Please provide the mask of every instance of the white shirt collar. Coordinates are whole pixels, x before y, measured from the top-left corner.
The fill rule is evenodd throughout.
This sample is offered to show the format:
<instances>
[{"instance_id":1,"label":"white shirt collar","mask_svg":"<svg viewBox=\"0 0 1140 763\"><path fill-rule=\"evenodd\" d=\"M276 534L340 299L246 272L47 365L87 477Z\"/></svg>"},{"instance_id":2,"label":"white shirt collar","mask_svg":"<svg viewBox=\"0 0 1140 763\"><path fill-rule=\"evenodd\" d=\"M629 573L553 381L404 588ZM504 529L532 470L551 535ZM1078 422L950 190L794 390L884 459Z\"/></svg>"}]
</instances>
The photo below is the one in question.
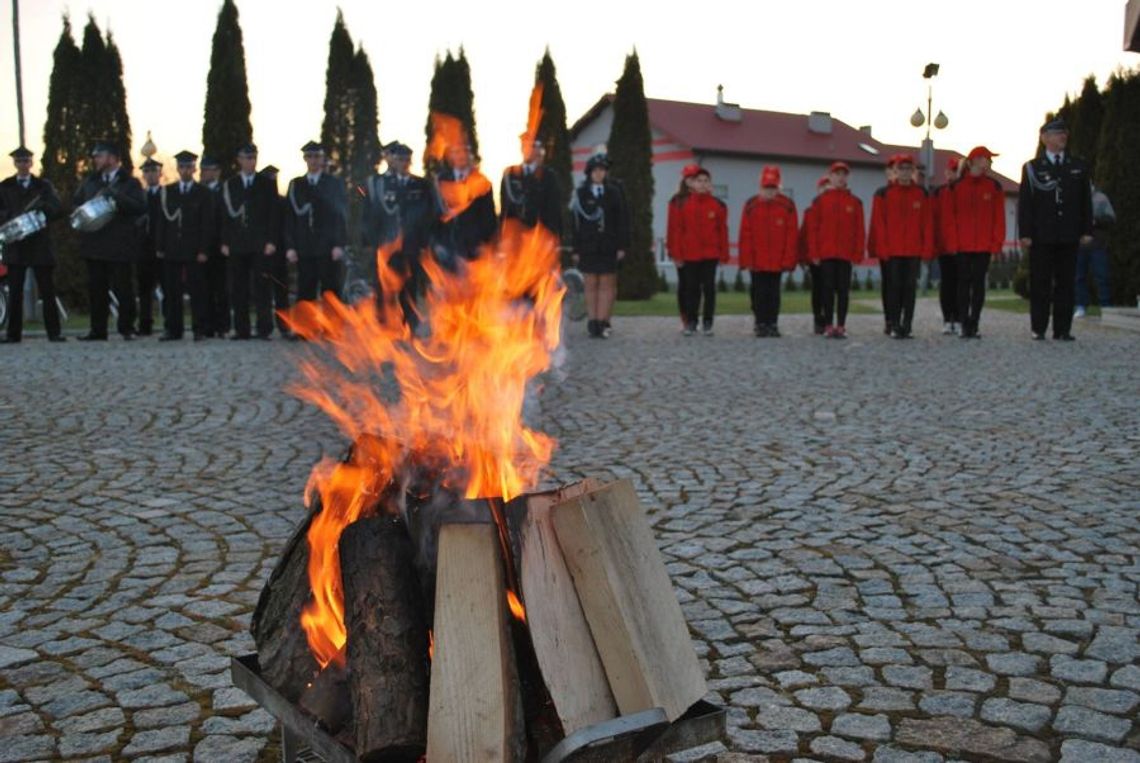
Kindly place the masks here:
<instances>
[{"instance_id":1,"label":"white shirt collar","mask_svg":"<svg viewBox=\"0 0 1140 763\"><path fill-rule=\"evenodd\" d=\"M306 177L308 182L312 183L319 182L320 178L323 173L319 172L315 173L307 173Z\"/></svg>"},{"instance_id":2,"label":"white shirt collar","mask_svg":"<svg viewBox=\"0 0 1140 763\"><path fill-rule=\"evenodd\" d=\"M1055 164L1059 160L1063 162L1064 158L1064 152L1059 153L1055 153L1046 151L1046 156L1050 164Z\"/></svg>"}]
</instances>

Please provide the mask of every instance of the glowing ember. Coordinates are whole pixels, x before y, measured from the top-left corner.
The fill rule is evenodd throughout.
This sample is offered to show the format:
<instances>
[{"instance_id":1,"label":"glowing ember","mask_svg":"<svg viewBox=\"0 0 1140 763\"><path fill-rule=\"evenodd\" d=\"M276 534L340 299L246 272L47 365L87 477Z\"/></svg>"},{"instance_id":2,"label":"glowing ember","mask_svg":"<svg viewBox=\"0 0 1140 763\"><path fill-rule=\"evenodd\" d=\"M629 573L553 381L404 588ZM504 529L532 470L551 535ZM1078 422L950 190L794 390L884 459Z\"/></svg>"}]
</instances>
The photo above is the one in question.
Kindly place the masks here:
<instances>
[{"instance_id":1,"label":"glowing ember","mask_svg":"<svg viewBox=\"0 0 1140 763\"><path fill-rule=\"evenodd\" d=\"M521 602L513 591L508 590L506 594L509 609L512 615L518 620L524 623L526 622L526 616L525 609Z\"/></svg>"},{"instance_id":2,"label":"glowing ember","mask_svg":"<svg viewBox=\"0 0 1140 763\"><path fill-rule=\"evenodd\" d=\"M301 617L311 650L322 668L331 661L342 665L346 636L337 543L344 528L363 516L393 509L381 496L410 475L413 464L432 468L443 486L471 499L493 497L507 501L535 485L554 448L553 439L524 425L522 413L528 382L549 367L552 354L559 344L563 289L559 282L557 238L542 228L522 230L507 224L500 244L450 273L425 252L423 263L431 284L422 306L430 335L412 335L397 300L402 277L386 265L391 248L376 253L382 296L349 306L327 293L319 303L301 302L289 318L292 329L310 342L311 353L300 364L302 379L291 391L325 411L355 446L348 464L325 459L313 469L306 491L307 502L319 494L322 510L311 522L309 575L313 598ZM516 617L525 618L516 596L510 594ZM437 133L455 129L448 120L439 120Z\"/></svg>"}]
</instances>

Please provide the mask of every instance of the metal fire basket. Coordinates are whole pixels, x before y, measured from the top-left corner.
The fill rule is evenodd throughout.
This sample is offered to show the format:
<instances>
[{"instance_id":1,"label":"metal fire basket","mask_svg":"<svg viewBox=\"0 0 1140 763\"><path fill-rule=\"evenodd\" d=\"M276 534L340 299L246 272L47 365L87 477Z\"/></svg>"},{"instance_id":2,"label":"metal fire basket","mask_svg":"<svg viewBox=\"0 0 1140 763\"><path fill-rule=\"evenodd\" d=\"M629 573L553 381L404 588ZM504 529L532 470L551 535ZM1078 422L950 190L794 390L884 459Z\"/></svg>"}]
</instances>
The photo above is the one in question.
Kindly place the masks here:
<instances>
[{"instance_id":1,"label":"metal fire basket","mask_svg":"<svg viewBox=\"0 0 1140 763\"><path fill-rule=\"evenodd\" d=\"M673 723L669 723L663 711L658 708L620 717L581 729L569 735L546 754L542 763L609 763L613 761L655 761L666 755L724 739L726 728L726 710L703 700L698 702ZM233 683L279 721L282 737L282 759L287 763L300 763L304 761L324 761L328 763L353 763L357 760L353 751L318 726L313 718L285 698L262 679L257 654L231 658L231 675Z\"/></svg>"}]
</instances>

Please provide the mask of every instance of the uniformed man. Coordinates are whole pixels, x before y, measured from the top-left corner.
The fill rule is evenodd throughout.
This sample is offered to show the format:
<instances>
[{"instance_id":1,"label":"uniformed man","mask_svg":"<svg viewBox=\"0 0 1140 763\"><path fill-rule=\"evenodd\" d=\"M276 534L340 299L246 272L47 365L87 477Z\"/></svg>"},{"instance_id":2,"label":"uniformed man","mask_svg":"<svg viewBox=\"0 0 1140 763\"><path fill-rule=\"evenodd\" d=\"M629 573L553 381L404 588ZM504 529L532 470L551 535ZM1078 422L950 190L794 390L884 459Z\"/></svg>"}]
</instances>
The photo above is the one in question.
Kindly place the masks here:
<instances>
[{"instance_id":1,"label":"uniformed man","mask_svg":"<svg viewBox=\"0 0 1140 763\"><path fill-rule=\"evenodd\" d=\"M296 264L298 273L298 300L316 300L319 294L328 291L339 294L342 278L341 270L347 239L347 200L344 183L324 172L326 160L324 146L311 140L301 148L308 172L291 180L286 195L287 200L284 235L288 262Z\"/></svg>"},{"instance_id":2,"label":"uniformed man","mask_svg":"<svg viewBox=\"0 0 1140 763\"><path fill-rule=\"evenodd\" d=\"M421 262L422 251L428 245L434 202L433 195L425 179L410 173L412 150L406 145L395 140L384 147L384 157L388 168L385 173L372 176L367 183L366 203L363 215L364 241L370 252L400 239L400 248L389 253L388 265L395 271L406 278L399 299L406 321L413 329L420 323L415 303L426 287L426 277Z\"/></svg>"},{"instance_id":3,"label":"uniformed man","mask_svg":"<svg viewBox=\"0 0 1140 763\"><path fill-rule=\"evenodd\" d=\"M437 200L438 204L436 225L433 235L433 249L446 264L455 258L470 260L476 258L495 237L497 224L491 183L472 160L470 144L462 142L448 147L444 165L436 176Z\"/></svg>"},{"instance_id":4,"label":"uniformed man","mask_svg":"<svg viewBox=\"0 0 1140 763\"><path fill-rule=\"evenodd\" d=\"M502 179L500 193L500 223L515 219L526 228L531 228L540 223L560 240L562 233L562 198L557 178L544 164L546 152L544 141L541 136L527 132L520 136L523 163L505 169Z\"/></svg>"},{"instance_id":5,"label":"uniformed man","mask_svg":"<svg viewBox=\"0 0 1140 763\"><path fill-rule=\"evenodd\" d=\"M160 206L156 229L157 257L162 264L164 330L159 341L181 340L184 332L183 295L188 291L190 298L193 339L197 341L209 338L211 324L206 276L209 257L208 252L216 225L214 218L214 197L210 191L194 180L198 156L190 151L176 153L178 180L163 187L159 200Z\"/></svg>"},{"instance_id":6,"label":"uniformed man","mask_svg":"<svg viewBox=\"0 0 1140 763\"><path fill-rule=\"evenodd\" d=\"M573 235L573 258L584 277L588 336L596 338L609 338L612 330L610 323L617 291L617 268L630 246L631 229L629 208L622 187L608 176L610 161L605 153L597 153L586 161L584 182L575 190L571 200Z\"/></svg>"},{"instance_id":7,"label":"uniformed man","mask_svg":"<svg viewBox=\"0 0 1140 763\"><path fill-rule=\"evenodd\" d=\"M268 340L273 328L270 289L276 244L274 231L277 211L277 197L274 181L256 173L257 147L250 143L238 148L237 155L239 173L229 178L222 186L221 254L228 259L235 340L248 340L251 336L249 309L251 278L256 318L256 334L259 339Z\"/></svg>"},{"instance_id":8,"label":"uniformed man","mask_svg":"<svg viewBox=\"0 0 1140 763\"><path fill-rule=\"evenodd\" d=\"M155 287L160 282L160 268L156 256L156 240L155 236L158 218L160 214L161 174L162 164L149 157L141 166L148 210L136 220L139 242L139 254L135 264L136 285L138 290L139 316L139 336L150 336L153 332Z\"/></svg>"},{"instance_id":9,"label":"uniformed man","mask_svg":"<svg viewBox=\"0 0 1140 763\"><path fill-rule=\"evenodd\" d=\"M221 169L219 161L213 156L203 155L201 159L201 183L211 194L212 208L210 237L207 248L208 260L205 273L209 323L206 330L212 337L225 338L231 327L228 281L228 259L220 251L220 228L222 220Z\"/></svg>"},{"instance_id":10,"label":"uniformed man","mask_svg":"<svg viewBox=\"0 0 1140 763\"><path fill-rule=\"evenodd\" d=\"M17 242L6 244L3 253L3 262L7 265L10 296L6 337L0 341L6 343L19 343L22 338L23 312L23 288L28 270L33 272L43 307L44 321L49 341L56 342L66 341L61 334L60 320L53 278L55 256L49 230L45 227ZM48 223L64 215L62 203L50 182L31 173L33 153L23 145L8 154L15 164L16 174L0 182L0 224L29 212L40 211Z\"/></svg>"},{"instance_id":11,"label":"uniformed man","mask_svg":"<svg viewBox=\"0 0 1140 763\"><path fill-rule=\"evenodd\" d=\"M277 182L279 170L275 165L267 165L258 174L269 180L275 202L275 215L272 232L272 237L276 250L271 259L269 277L271 285L270 290L273 302L274 322L279 334L289 340L293 335L284 318L290 307L289 284L289 269L285 254L284 237L284 227L287 201L279 194Z\"/></svg>"},{"instance_id":12,"label":"uniformed man","mask_svg":"<svg viewBox=\"0 0 1140 763\"><path fill-rule=\"evenodd\" d=\"M88 286L90 309L90 326L88 334L78 338L82 341L104 341L108 339L109 291L114 289L119 308L117 330L126 341L134 338L134 300L131 265L137 255L138 244L136 218L146 212L146 198L140 182L123 169L119 148L113 141L100 141L95 144L91 155L94 171L86 178L73 195L73 207L78 207L99 196L107 197L114 201L115 209L109 222L98 230L80 233L79 255L87 262Z\"/></svg>"},{"instance_id":13,"label":"uniformed man","mask_svg":"<svg viewBox=\"0 0 1140 763\"><path fill-rule=\"evenodd\" d=\"M1076 256L1079 245L1091 243L1093 227L1091 180L1087 163L1067 153L1068 129L1062 118L1048 120L1041 128L1040 139L1045 149L1043 155L1023 165L1018 201L1018 222L1021 248L1029 255L1031 332L1035 340L1044 340L1052 309L1053 339L1072 342L1071 328L1074 308Z\"/></svg>"}]
</instances>

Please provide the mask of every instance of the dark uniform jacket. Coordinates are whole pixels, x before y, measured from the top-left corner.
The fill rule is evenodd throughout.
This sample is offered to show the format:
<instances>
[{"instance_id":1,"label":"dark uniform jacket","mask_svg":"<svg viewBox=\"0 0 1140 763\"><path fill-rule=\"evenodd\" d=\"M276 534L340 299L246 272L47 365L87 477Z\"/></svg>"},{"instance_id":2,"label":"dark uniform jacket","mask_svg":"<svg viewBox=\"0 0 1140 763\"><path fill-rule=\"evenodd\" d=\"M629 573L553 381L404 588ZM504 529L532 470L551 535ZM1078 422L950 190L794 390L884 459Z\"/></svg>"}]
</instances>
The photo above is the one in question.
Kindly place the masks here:
<instances>
[{"instance_id":1,"label":"dark uniform jacket","mask_svg":"<svg viewBox=\"0 0 1140 763\"><path fill-rule=\"evenodd\" d=\"M426 246L436 200L426 180L420 176L408 175L402 183L395 172L373 175L366 183L366 202L362 218L364 243L371 249L390 243L403 236L401 250L417 252Z\"/></svg>"},{"instance_id":2,"label":"dark uniform jacket","mask_svg":"<svg viewBox=\"0 0 1140 763\"><path fill-rule=\"evenodd\" d=\"M538 166L533 173L526 173L523 165L517 165L508 168L503 174L500 192L500 223L510 219L518 220L529 229L539 223L556 236L562 237L562 211L561 192L555 174L544 166Z\"/></svg>"},{"instance_id":3,"label":"dark uniform jacket","mask_svg":"<svg viewBox=\"0 0 1140 763\"><path fill-rule=\"evenodd\" d=\"M343 181L322 172L315 186L311 185L306 174L291 180L286 195L286 213L284 229L285 248L296 250L299 258L312 258L329 257L333 248L347 246L347 199Z\"/></svg>"},{"instance_id":4,"label":"dark uniform jacket","mask_svg":"<svg viewBox=\"0 0 1140 763\"><path fill-rule=\"evenodd\" d=\"M86 178L73 195L73 207L78 207L100 194L113 198L116 204L116 210L111 221L97 231L80 234L79 255L86 259L115 262L131 262L136 256L138 241L135 223L138 216L145 213L147 206L144 191L140 182L120 167L110 185L104 182L102 173L93 173Z\"/></svg>"},{"instance_id":5,"label":"dark uniform jacket","mask_svg":"<svg viewBox=\"0 0 1140 763\"><path fill-rule=\"evenodd\" d=\"M39 210L43 212L48 223L63 216L62 203L50 182L35 176L31 176L28 189L24 190L15 175L0 182L0 225L27 212ZM9 265L48 266L55 264L55 255L47 227L18 242L5 245L3 255L5 263Z\"/></svg>"},{"instance_id":6,"label":"dark uniform jacket","mask_svg":"<svg viewBox=\"0 0 1140 763\"><path fill-rule=\"evenodd\" d=\"M157 251L157 220L162 215L160 205L162 186L156 186L156 190L152 193L150 188L143 188L146 200L146 212L135 220L139 243L139 260L153 260Z\"/></svg>"},{"instance_id":7,"label":"dark uniform jacket","mask_svg":"<svg viewBox=\"0 0 1140 763\"><path fill-rule=\"evenodd\" d=\"M1091 235L1093 224L1091 181L1087 164L1082 160L1065 153L1060 168L1054 166L1045 155L1023 165L1018 201L1018 215L1019 237L1032 239L1033 243L1050 244L1075 244L1084 235Z\"/></svg>"},{"instance_id":8,"label":"dark uniform jacket","mask_svg":"<svg viewBox=\"0 0 1140 763\"><path fill-rule=\"evenodd\" d=\"M607 179L603 184L601 198L595 196L593 183L585 182L576 189L571 201L573 232L573 251L583 258L614 257L619 250L627 250L630 245L630 214L622 188L616 183Z\"/></svg>"},{"instance_id":9,"label":"dark uniform jacket","mask_svg":"<svg viewBox=\"0 0 1140 763\"><path fill-rule=\"evenodd\" d=\"M471 170L463 180L458 180L453 169L446 167L437 176L438 197L437 224L433 236L433 244L447 256L473 259L479 255L482 247L493 240L497 227L491 182L477 170Z\"/></svg>"},{"instance_id":10,"label":"dark uniform jacket","mask_svg":"<svg viewBox=\"0 0 1140 763\"><path fill-rule=\"evenodd\" d=\"M279 205L274 183L266 176L254 174L251 187L247 190L240 173L229 178L221 187L220 222L221 244L229 247L231 253L263 253L267 243L277 244L277 218Z\"/></svg>"},{"instance_id":11,"label":"dark uniform jacket","mask_svg":"<svg viewBox=\"0 0 1140 763\"><path fill-rule=\"evenodd\" d=\"M214 198L211 191L198 183L193 183L186 194L181 193L179 181L164 186L160 199L156 230L157 250L163 253L166 260L173 262L193 262L199 253L208 253L214 227Z\"/></svg>"}]
</instances>

